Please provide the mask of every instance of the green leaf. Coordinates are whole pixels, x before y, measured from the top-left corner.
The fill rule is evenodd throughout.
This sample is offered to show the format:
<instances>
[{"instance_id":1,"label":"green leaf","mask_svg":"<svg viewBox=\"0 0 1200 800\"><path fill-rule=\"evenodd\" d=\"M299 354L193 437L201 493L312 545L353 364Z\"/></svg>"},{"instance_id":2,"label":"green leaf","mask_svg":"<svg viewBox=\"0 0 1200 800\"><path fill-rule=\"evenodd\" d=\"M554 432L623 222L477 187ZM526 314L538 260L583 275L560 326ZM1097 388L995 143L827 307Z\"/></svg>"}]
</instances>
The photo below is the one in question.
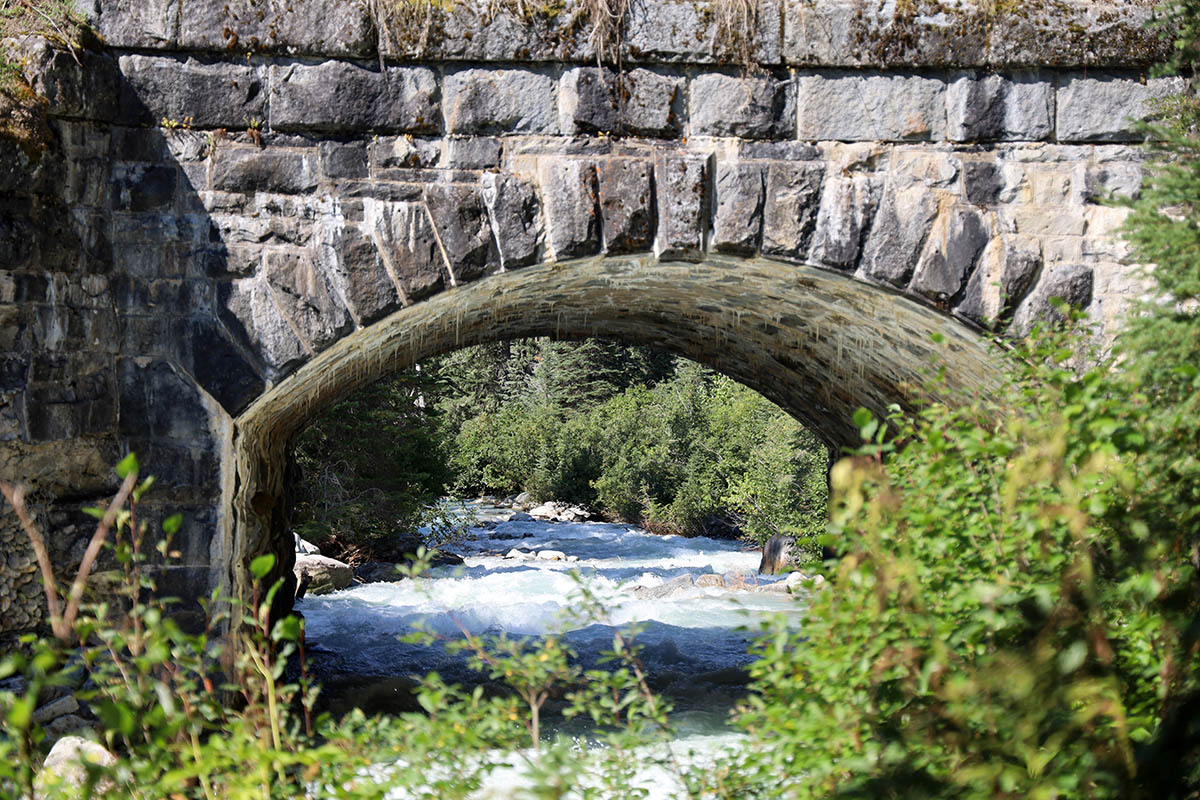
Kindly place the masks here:
<instances>
[{"instance_id":1,"label":"green leaf","mask_svg":"<svg viewBox=\"0 0 1200 800\"><path fill-rule=\"evenodd\" d=\"M859 407L853 414L852 419L855 425L861 429L873 420L873 414L867 408Z\"/></svg>"},{"instance_id":2,"label":"green leaf","mask_svg":"<svg viewBox=\"0 0 1200 800\"><path fill-rule=\"evenodd\" d=\"M131 452L121 460L115 467L115 471L119 478L123 480L130 474L138 471L138 461L135 453Z\"/></svg>"},{"instance_id":3,"label":"green leaf","mask_svg":"<svg viewBox=\"0 0 1200 800\"><path fill-rule=\"evenodd\" d=\"M181 526L183 519L183 515L177 512L171 515L164 520L162 524L163 531L169 536L177 533Z\"/></svg>"},{"instance_id":4,"label":"green leaf","mask_svg":"<svg viewBox=\"0 0 1200 800\"><path fill-rule=\"evenodd\" d=\"M95 506L86 506L81 509L83 513L98 520L103 519L105 512L103 509Z\"/></svg>"},{"instance_id":5,"label":"green leaf","mask_svg":"<svg viewBox=\"0 0 1200 800\"><path fill-rule=\"evenodd\" d=\"M1058 666L1061 673L1065 675L1073 672L1080 668L1086 660L1088 653L1088 649L1086 643L1081 640L1077 640L1070 645L1058 655Z\"/></svg>"},{"instance_id":6,"label":"green leaf","mask_svg":"<svg viewBox=\"0 0 1200 800\"><path fill-rule=\"evenodd\" d=\"M271 571L275 564L276 560L274 554L265 554L253 559L249 567L251 574L257 579L262 579Z\"/></svg>"}]
</instances>

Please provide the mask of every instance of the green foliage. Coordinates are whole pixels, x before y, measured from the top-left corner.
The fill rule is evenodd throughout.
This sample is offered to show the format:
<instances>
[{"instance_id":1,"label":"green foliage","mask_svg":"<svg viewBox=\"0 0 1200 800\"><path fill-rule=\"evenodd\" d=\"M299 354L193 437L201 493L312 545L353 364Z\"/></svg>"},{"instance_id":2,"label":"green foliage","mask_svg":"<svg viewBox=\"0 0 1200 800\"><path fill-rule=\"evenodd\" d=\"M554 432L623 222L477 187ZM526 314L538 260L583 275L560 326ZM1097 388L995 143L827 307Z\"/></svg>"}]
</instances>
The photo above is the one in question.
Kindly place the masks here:
<instances>
[{"instance_id":1,"label":"green foliage","mask_svg":"<svg viewBox=\"0 0 1200 800\"><path fill-rule=\"evenodd\" d=\"M424 399L437 391L436 381L414 369L369 386L315 419L298 439L293 452L296 469L294 523L301 535L322 547L323 552L354 564L370 559L398 561L419 544L415 529L431 521L432 501L443 494L449 477L437 431L437 412Z\"/></svg>"},{"instance_id":2,"label":"green foliage","mask_svg":"<svg viewBox=\"0 0 1200 800\"><path fill-rule=\"evenodd\" d=\"M780 532L810 541L825 529L825 448L801 426L756 393L691 362L676 360L657 352L589 340L578 344L533 341L470 351L439 362L433 369L457 391L439 403L446 421L453 421L450 463L459 491L505 494L528 490L540 499L555 499L594 507L610 518L632 521L658 531L686 534L723 533L734 527L758 542Z\"/></svg>"}]
</instances>

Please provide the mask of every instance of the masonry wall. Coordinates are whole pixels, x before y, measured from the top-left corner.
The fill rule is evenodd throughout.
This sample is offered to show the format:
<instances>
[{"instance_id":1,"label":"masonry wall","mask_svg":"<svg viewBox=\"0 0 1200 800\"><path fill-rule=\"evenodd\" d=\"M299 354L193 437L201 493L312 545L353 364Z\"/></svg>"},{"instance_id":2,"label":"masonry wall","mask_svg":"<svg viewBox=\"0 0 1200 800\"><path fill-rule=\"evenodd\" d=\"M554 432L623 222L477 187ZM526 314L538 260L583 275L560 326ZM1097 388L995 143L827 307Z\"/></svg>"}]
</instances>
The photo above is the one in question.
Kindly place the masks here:
<instances>
[{"instance_id":1,"label":"masonry wall","mask_svg":"<svg viewBox=\"0 0 1200 800\"><path fill-rule=\"evenodd\" d=\"M471 1L441 6L398 0L382 19L351 0L98 0L85 9L109 48L76 60L38 41L16 42L33 87L47 99L52 136L38 159L13 146L0 147L0 476L30 481L58 563L70 571L92 527L77 509L115 487L108 467L130 448L159 480L143 515L152 524L174 509L186 512L169 585L191 597L228 578L246 521L234 514L236 419L251 402L338 340L422 299L493 273L594 255L650 252L664 260L702 261L713 253L807 263L906 296L972 325L1020 331L1049 313L1052 294L1089 308L1110 334L1138 285L1115 231L1124 213L1097 201L1138 191L1144 157L1131 121L1181 84L1145 76L1163 47L1139 28L1150 12L1142 4L1031 3L1002 16L921 5L904 17L867 3L765 2L751 24L723 25L708 3L635 1L617 34L601 38L579 11L521 17ZM0 630L26 629L40 614L40 585L23 536L7 515L0 528ZM278 518L277 497L268 493L247 514Z\"/></svg>"}]
</instances>

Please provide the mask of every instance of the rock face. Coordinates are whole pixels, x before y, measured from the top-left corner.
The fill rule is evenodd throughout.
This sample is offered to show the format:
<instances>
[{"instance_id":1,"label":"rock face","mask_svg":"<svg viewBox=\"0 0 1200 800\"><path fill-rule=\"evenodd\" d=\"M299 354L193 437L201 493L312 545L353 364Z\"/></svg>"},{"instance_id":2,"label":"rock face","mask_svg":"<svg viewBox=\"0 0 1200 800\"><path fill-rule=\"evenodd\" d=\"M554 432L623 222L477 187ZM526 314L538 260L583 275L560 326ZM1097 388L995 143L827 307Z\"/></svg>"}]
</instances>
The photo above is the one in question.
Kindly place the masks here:
<instances>
[{"instance_id":1,"label":"rock face","mask_svg":"<svg viewBox=\"0 0 1200 800\"><path fill-rule=\"evenodd\" d=\"M319 555L301 555L296 557L294 570L298 581L305 572L311 577L307 589L308 594L323 594L347 588L353 582L354 570L349 565L328 557Z\"/></svg>"},{"instance_id":2,"label":"rock face","mask_svg":"<svg viewBox=\"0 0 1200 800\"><path fill-rule=\"evenodd\" d=\"M594 42L582 3L545 19L496 2L390 3L386 20L343 0L109 0L80 4L109 48L75 58L37 39L18 43L25 76L46 101L49 148L36 159L17 148L0 148L0 477L31 483L62 574L72 573L94 524L78 512L80 498L111 497L117 485L110 466L132 449L157 482L141 509L151 526L180 511L179 559L159 575L181 597L202 597L231 577L235 593L249 591L243 564L264 551L277 554L276 578L286 575L295 549L286 529L282 446L313 411L387 371L467 343L532 335L612 336L689 353L765 391L833 443L854 440L853 408L915 403L910 386L934 353L929 334L944 333L948 381L976 389L994 377L976 326L1017 335L1056 315L1054 296L1088 309L1104 347L1141 287L1117 230L1127 212L1098 200L1138 192L1144 156L1128 119L1183 83L1143 74L1165 54L1139 3L1035 2L1016 12L940 6L765 0L756 30L726 32L695 3L655 0L631 4L619 42ZM0 522L0 631L31 629L43 613L38 574L26 538L9 515Z\"/></svg>"}]
</instances>

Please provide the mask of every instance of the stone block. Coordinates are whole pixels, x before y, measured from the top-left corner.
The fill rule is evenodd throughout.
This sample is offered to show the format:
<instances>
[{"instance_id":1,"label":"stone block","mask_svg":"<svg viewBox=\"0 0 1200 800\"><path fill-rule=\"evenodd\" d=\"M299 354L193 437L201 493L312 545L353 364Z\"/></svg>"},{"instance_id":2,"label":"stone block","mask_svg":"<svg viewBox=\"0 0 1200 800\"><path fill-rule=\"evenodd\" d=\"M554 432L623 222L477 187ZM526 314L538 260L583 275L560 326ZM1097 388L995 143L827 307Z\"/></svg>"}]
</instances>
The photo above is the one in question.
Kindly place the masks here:
<instances>
[{"instance_id":1,"label":"stone block","mask_svg":"<svg viewBox=\"0 0 1200 800\"><path fill-rule=\"evenodd\" d=\"M291 194L305 194L316 188L318 182L317 151L299 151L251 148L223 148L218 151L213 160L211 178L212 188L217 191L250 193L265 192Z\"/></svg>"},{"instance_id":2,"label":"stone block","mask_svg":"<svg viewBox=\"0 0 1200 800\"><path fill-rule=\"evenodd\" d=\"M187 50L253 53L274 52L298 55L320 55L365 58L375 54L376 38L367 5L362 3L348 3L343 0L190 0L178 0L180 7L179 46Z\"/></svg>"},{"instance_id":3,"label":"stone block","mask_svg":"<svg viewBox=\"0 0 1200 800\"><path fill-rule=\"evenodd\" d=\"M618 112L621 132L627 135L666 138L676 138L682 130L684 77L673 75L665 75L641 68L620 73L617 86Z\"/></svg>"},{"instance_id":4,"label":"stone block","mask_svg":"<svg viewBox=\"0 0 1200 800\"><path fill-rule=\"evenodd\" d=\"M796 128L795 83L789 79L777 79L773 77L740 77L716 73L698 75L691 81L689 105L690 134L694 136L725 136L746 139L785 139L793 136Z\"/></svg>"},{"instance_id":5,"label":"stone block","mask_svg":"<svg viewBox=\"0 0 1200 800\"><path fill-rule=\"evenodd\" d=\"M277 307L286 316L309 349L319 351L353 330L354 322L329 283L329 276L316 269L308 249L285 248L272 248L264 254L264 273Z\"/></svg>"},{"instance_id":6,"label":"stone block","mask_svg":"<svg viewBox=\"0 0 1200 800\"><path fill-rule=\"evenodd\" d=\"M710 212L710 200L708 188L712 167L712 156L691 153L659 151L655 159L655 185L657 204L657 230L653 252L662 260L703 260Z\"/></svg>"},{"instance_id":7,"label":"stone block","mask_svg":"<svg viewBox=\"0 0 1200 800\"><path fill-rule=\"evenodd\" d=\"M355 131L420 133L437 133L441 128L440 91L435 73L426 67L388 67L383 70L344 61L329 61L316 65L273 65L270 69L270 120L272 131Z\"/></svg>"},{"instance_id":8,"label":"stone block","mask_svg":"<svg viewBox=\"0 0 1200 800\"><path fill-rule=\"evenodd\" d=\"M543 225L540 200L533 185L510 174L490 172L482 175L480 179L480 191L490 214L503 269L511 269L529 265L537 262L543 235Z\"/></svg>"},{"instance_id":9,"label":"stone block","mask_svg":"<svg viewBox=\"0 0 1200 800\"><path fill-rule=\"evenodd\" d=\"M996 203L1004 183L999 166L995 161L964 161L962 171L963 193L967 202L978 205L990 205Z\"/></svg>"},{"instance_id":10,"label":"stone block","mask_svg":"<svg viewBox=\"0 0 1200 800\"><path fill-rule=\"evenodd\" d=\"M115 48L137 48L158 49L176 46L180 12L178 0L76 0L75 8L85 16L102 40L109 46Z\"/></svg>"},{"instance_id":11,"label":"stone block","mask_svg":"<svg viewBox=\"0 0 1200 800\"><path fill-rule=\"evenodd\" d=\"M367 141L340 142L336 141L322 141L319 146L319 151L323 175L330 179L353 178L366 178L369 173Z\"/></svg>"},{"instance_id":12,"label":"stone block","mask_svg":"<svg viewBox=\"0 0 1200 800\"><path fill-rule=\"evenodd\" d=\"M227 328L267 367L269 376L279 377L295 368L308 358L309 353L276 305L266 281L261 276L219 283L217 295L220 318Z\"/></svg>"},{"instance_id":13,"label":"stone block","mask_svg":"<svg viewBox=\"0 0 1200 800\"><path fill-rule=\"evenodd\" d=\"M945 81L939 77L917 74L863 74L850 71L831 70L800 75L798 93L799 118L797 136L804 140L873 141L939 141L945 138L946 122Z\"/></svg>"},{"instance_id":14,"label":"stone block","mask_svg":"<svg viewBox=\"0 0 1200 800\"><path fill-rule=\"evenodd\" d=\"M595 166L591 163L580 159L559 158L546 160L542 165L539 176L545 207L548 243L556 261L593 254L600 248L600 225L597 211L598 195Z\"/></svg>"},{"instance_id":15,"label":"stone block","mask_svg":"<svg viewBox=\"0 0 1200 800\"><path fill-rule=\"evenodd\" d=\"M332 215L317 220L311 246L315 265L325 275L336 293L360 325L364 326L383 317L400 307L401 299L370 231L364 231L357 224L347 223Z\"/></svg>"},{"instance_id":16,"label":"stone block","mask_svg":"<svg viewBox=\"0 0 1200 800\"><path fill-rule=\"evenodd\" d=\"M136 212L154 212L169 211L174 198L178 181L178 170L173 166L161 164L134 163L115 165L112 170L112 183L114 194L114 207L118 210Z\"/></svg>"},{"instance_id":17,"label":"stone block","mask_svg":"<svg viewBox=\"0 0 1200 800\"><path fill-rule=\"evenodd\" d=\"M499 257L485 204L477 186L458 184L430 184L425 191L425 200L446 255L453 280L456 285L475 279L499 267Z\"/></svg>"},{"instance_id":18,"label":"stone block","mask_svg":"<svg viewBox=\"0 0 1200 800\"><path fill-rule=\"evenodd\" d=\"M427 209L422 203L403 202L367 201L365 208L366 220L372 231L381 256L392 276L403 292L403 300L409 304L441 290L449 273Z\"/></svg>"},{"instance_id":19,"label":"stone block","mask_svg":"<svg viewBox=\"0 0 1200 800\"><path fill-rule=\"evenodd\" d=\"M139 358L120 358L117 362L117 376L119 400L118 433L123 436L148 436L163 440L169 440L189 443L206 438L210 432L209 413L197 388L189 376L180 374L168 361Z\"/></svg>"},{"instance_id":20,"label":"stone block","mask_svg":"<svg viewBox=\"0 0 1200 800\"><path fill-rule=\"evenodd\" d=\"M609 254L647 251L651 249L655 229L652 186L653 167L649 161L637 159L612 159L601 162L597 169L601 226L605 249Z\"/></svg>"},{"instance_id":21,"label":"stone block","mask_svg":"<svg viewBox=\"0 0 1200 800\"><path fill-rule=\"evenodd\" d=\"M501 139L493 137L469 137L459 138L455 137L446 140L446 166L451 169L474 170L497 169L501 163L502 150Z\"/></svg>"},{"instance_id":22,"label":"stone block","mask_svg":"<svg viewBox=\"0 0 1200 800\"><path fill-rule=\"evenodd\" d=\"M719 161L716 167L715 200L711 246L718 251L749 255L758 251L762 243L766 169L765 164L754 162L735 162Z\"/></svg>"},{"instance_id":23,"label":"stone block","mask_svg":"<svg viewBox=\"0 0 1200 800\"><path fill-rule=\"evenodd\" d=\"M990 233L980 213L970 208L956 206L941 212L934 221L915 269L908 291L922 296L940 305L944 305L958 294L975 265L976 259L988 240Z\"/></svg>"},{"instance_id":24,"label":"stone block","mask_svg":"<svg viewBox=\"0 0 1200 800\"><path fill-rule=\"evenodd\" d=\"M223 329L214 320L196 319L187 321L185 329L178 333L187 341L191 354L191 372L197 383L224 408L229 415L235 416L265 390L265 383L255 368L242 352L236 347Z\"/></svg>"},{"instance_id":25,"label":"stone block","mask_svg":"<svg viewBox=\"0 0 1200 800\"><path fill-rule=\"evenodd\" d=\"M1086 309L1092 302L1094 276L1091 266L1079 264L1059 264L1044 273L1033 290L1017 310L1010 330L1017 336L1027 335L1036 324L1057 325L1065 320L1065 315L1050 301L1057 298L1073 308Z\"/></svg>"},{"instance_id":26,"label":"stone block","mask_svg":"<svg viewBox=\"0 0 1200 800\"><path fill-rule=\"evenodd\" d=\"M442 145L440 141L416 138L409 136L379 137L371 142L370 146L372 166L377 169L420 169L436 167L440 164L442 157Z\"/></svg>"},{"instance_id":27,"label":"stone block","mask_svg":"<svg viewBox=\"0 0 1200 800\"><path fill-rule=\"evenodd\" d=\"M1059 142L1124 141L1140 141L1144 136L1136 130L1135 121L1146 116L1153 100L1185 91L1187 84L1184 78L1156 78L1143 80L1137 74L1088 71L1061 75L1057 97L1056 135Z\"/></svg>"},{"instance_id":28,"label":"stone block","mask_svg":"<svg viewBox=\"0 0 1200 800\"><path fill-rule=\"evenodd\" d=\"M1053 132L1055 89L1052 75L1036 72L1026 72L1006 75L998 74L979 75L972 73L962 74L952 79L947 88L948 124L947 136L952 141L1035 141L1049 138Z\"/></svg>"},{"instance_id":29,"label":"stone block","mask_svg":"<svg viewBox=\"0 0 1200 800\"><path fill-rule=\"evenodd\" d=\"M907 285L922 251L926 236L938 210L938 205L932 193L925 186L916 185L903 189L885 187L883 199L866 240L858 275L900 287Z\"/></svg>"},{"instance_id":30,"label":"stone block","mask_svg":"<svg viewBox=\"0 0 1200 800\"><path fill-rule=\"evenodd\" d=\"M1022 242L1018 237L995 236L988 242L979 258L978 265L968 281L962 300L954 312L990 329L998 321L1008 317L1012 311L1024 298L1042 265L1042 258L1035 241Z\"/></svg>"},{"instance_id":31,"label":"stone block","mask_svg":"<svg viewBox=\"0 0 1200 800\"><path fill-rule=\"evenodd\" d=\"M544 72L522 69L467 69L446 74L443 90L443 108L446 131L455 134L558 133L558 119L555 80Z\"/></svg>"},{"instance_id":32,"label":"stone block","mask_svg":"<svg viewBox=\"0 0 1200 800\"><path fill-rule=\"evenodd\" d=\"M590 42L585 8L580 4L562 4L517 8L515 3L457 2L449 3L392 3L385 6L387 18L381 26L380 47L385 58L398 61L462 61L510 63L519 62L596 62L596 54Z\"/></svg>"},{"instance_id":33,"label":"stone block","mask_svg":"<svg viewBox=\"0 0 1200 800\"><path fill-rule=\"evenodd\" d=\"M800 260L805 258L816 223L820 206L825 167L820 163L770 162L767 173L762 253Z\"/></svg>"},{"instance_id":34,"label":"stone block","mask_svg":"<svg viewBox=\"0 0 1200 800\"><path fill-rule=\"evenodd\" d=\"M867 174L832 174L825 180L809 257L810 261L843 270L854 270L857 266L865 235L870 228L881 191L881 178Z\"/></svg>"},{"instance_id":35,"label":"stone block","mask_svg":"<svg viewBox=\"0 0 1200 800\"><path fill-rule=\"evenodd\" d=\"M619 124L617 92L617 78L611 71L593 67L582 67L566 70L559 82L558 98L559 108L559 127L562 132L568 134L588 134L617 132Z\"/></svg>"},{"instance_id":36,"label":"stone block","mask_svg":"<svg viewBox=\"0 0 1200 800\"><path fill-rule=\"evenodd\" d=\"M107 122L114 119L118 108L119 73L116 61L110 56L87 50L74 54L53 46L43 37L27 37L15 43L16 54L34 92L47 101L47 112L58 117L82 118Z\"/></svg>"},{"instance_id":37,"label":"stone block","mask_svg":"<svg viewBox=\"0 0 1200 800\"><path fill-rule=\"evenodd\" d=\"M191 57L185 59L157 56L123 55L119 62L123 78L119 108L121 120L127 124L160 124L164 119L180 123L187 121L200 128L245 127L248 121L265 117L266 93L260 70L249 66L219 62L208 63Z\"/></svg>"},{"instance_id":38,"label":"stone block","mask_svg":"<svg viewBox=\"0 0 1200 800\"><path fill-rule=\"evenodd\" d=\"M678 63L701 64L723 63L771 65L780 63L782 56L780 0L763 0L754 4L757 12L753 19L731 15L734 24L724 29L718 16L707 4L688 0L641 0L631 4L625 22L624 60L633 63Z\"/></svg>"}]
</instances>

